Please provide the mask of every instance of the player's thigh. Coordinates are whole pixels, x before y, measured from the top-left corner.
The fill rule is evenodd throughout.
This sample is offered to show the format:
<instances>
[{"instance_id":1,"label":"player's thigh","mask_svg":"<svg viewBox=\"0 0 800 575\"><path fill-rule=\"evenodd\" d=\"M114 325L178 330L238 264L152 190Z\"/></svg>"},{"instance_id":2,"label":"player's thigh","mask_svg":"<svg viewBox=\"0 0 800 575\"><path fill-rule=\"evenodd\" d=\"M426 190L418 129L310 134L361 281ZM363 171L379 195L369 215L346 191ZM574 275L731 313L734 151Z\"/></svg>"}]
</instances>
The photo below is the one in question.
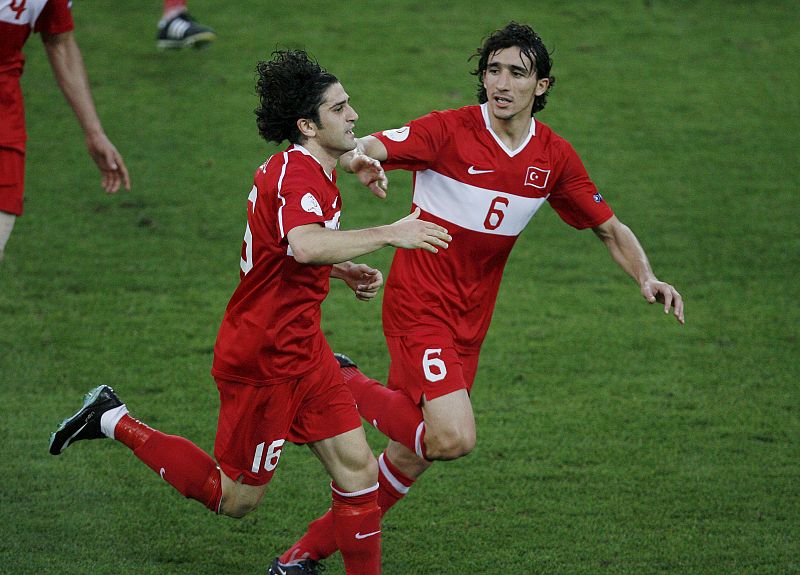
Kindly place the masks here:
<instances>
[{"instance_id":1,"label":"player's thigh","mask_svg":"<svg viewBox=\"0 0 800 575\"><path fill-rule=\"evenodd\" d=\"M367 442L364 428L360 426L333 437L314 442L308 444L310 448L321 461L336 485L345 491L352 492L363 490L373 486L377 480L377 463Z\"/></svg>"},{"instance_id":2,"label":"player's thigh","mask_svg":"<svg viewBox=\"0 0 800 575\"><path fill-rule=\"evenodd\" d=\"M421 405L423 397L430 400L461 390L469 390L473 382L465 377L462 358L455 349L452 337L443 329L441 333L415 334L404 336L387 336L386 340L391 359L389 375L387 386L391 389L404 391L416 404Z\"/></svg>"},{"instance_id":3,"label":"player's thigh","mask_svg":"<svg viewBox=\"0 0 800 575\"><path fill-rule=\"evenodd\" d=\"M216 379L220 396L220 407L214 453L221 470L233 483L252 486L265 486L275 473L293 419L302 402L302 394L298 387L298 380L265 386L256 386Z\"/></svg>"},{"instance_id":4,"label":"player's thigh","mask_svg":"<svg viewBox=\"0 0 800 575\"><path fill-rule=\"evenodd\" d=\"M351 392L344 382L339 365L331 352L314 372L303 378L305 390L302 402L293 420L287 437L291 442L299 444L308 444L335 437L362 426L355 402Z\"/></svg>"},{"instance_id":5,"label":"player's thigh","mask_svg":"<svg viewBox=\"0 0 800 575\"><path fill-rule=\"evenodd\" d=\"M422 408L426 431L426 438L437 437L445 438L449 437L456 441L474 444L475 432L475 421L470 396L464 388L429 400L423 398Z\"/></svg>"}]
</instances>

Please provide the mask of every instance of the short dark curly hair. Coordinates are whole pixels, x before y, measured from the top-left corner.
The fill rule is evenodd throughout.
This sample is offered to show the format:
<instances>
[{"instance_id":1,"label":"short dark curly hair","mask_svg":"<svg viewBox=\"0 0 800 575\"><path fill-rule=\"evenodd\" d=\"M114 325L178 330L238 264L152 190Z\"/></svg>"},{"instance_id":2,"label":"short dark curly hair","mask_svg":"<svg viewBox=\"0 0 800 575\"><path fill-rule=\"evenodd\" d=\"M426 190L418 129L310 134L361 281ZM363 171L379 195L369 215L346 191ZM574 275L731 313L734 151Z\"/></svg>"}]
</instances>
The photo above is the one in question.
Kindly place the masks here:
<instances>
[{"instance_id":1,"label":"short dark curly hair","mask_svg":"<svg viewBox=\"0 0 800 575\"><path fill-rule=\"evenodd\" d=\"M329 86L338 83L338 79L323 68L303 50L280 50L272 53L270 61L260 61L256 66L257 76L256 91L259 97L259 105L254 111L256 115L259 133L266 141L278 144L286 140L294 144L302 144L305 139L297 127L297 121L302 118L310 119L320 126L319 108L324 100L324 95Z\"/></svg>"},{"instance_id":2,"label":"short dark curly hair","mask_svg":"<svg viewBox=\"0 0 800 575\"><path fill-rule=\"evenodd\" d=\"M487 100L487 96L483 81L483 75L487 68L489 57L494 53L500 50L513 47L519 48L535 65L537 79L549 78L549 86L547 91L540 96L535 97L531 112L531 116L545 107L548 93L555 83L556 78L550 75L552 64L551 56L539 35L529 26L512 21L503 28L495 31L485 39L483 43L469 59L478 57L478 68L471 73L478 77L478 90L477 95L479 103L484 104Z\"/></svg>"}]
</instances>

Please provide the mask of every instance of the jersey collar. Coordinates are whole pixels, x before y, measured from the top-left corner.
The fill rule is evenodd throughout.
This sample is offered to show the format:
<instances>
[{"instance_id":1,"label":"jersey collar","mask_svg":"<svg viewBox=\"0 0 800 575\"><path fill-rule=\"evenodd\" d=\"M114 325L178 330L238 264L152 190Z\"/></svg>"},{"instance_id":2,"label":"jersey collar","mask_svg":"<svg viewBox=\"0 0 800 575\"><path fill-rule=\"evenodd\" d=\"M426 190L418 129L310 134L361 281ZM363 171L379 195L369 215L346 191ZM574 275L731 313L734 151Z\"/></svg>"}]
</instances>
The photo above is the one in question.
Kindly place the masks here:
<instances>
[{"instance_id":1,"label":"jersey collar","mask_svg":"<svg viewBox=\"0 0 800 575\"><path fill-rule=\"evenodd\" d=\"M333 182L333 173L329 174L327 173L319 160L307 149L303 146L299 144L293 144L291 148L287 151L298 151L312 158L319 164L320 168L328 179Z\"/></svg>"},{"instance_id":2,"label":"jersey collar","mask_svg":"<svg viewBox=\"0 0 800 575\"><path fill-rule=\"evenodd\" d=\"M513 157L525 148L525 146L529 143L530 139L536 135L536 123L535 118L531 117L531 122L528 136L525 139L516 149L512 150L506 146L503 142L493 130L490 121L488 107L488 103L483 103L480 107L486 128L501 148L505 151L508 156Z\"/></svg>"}]
</instances>

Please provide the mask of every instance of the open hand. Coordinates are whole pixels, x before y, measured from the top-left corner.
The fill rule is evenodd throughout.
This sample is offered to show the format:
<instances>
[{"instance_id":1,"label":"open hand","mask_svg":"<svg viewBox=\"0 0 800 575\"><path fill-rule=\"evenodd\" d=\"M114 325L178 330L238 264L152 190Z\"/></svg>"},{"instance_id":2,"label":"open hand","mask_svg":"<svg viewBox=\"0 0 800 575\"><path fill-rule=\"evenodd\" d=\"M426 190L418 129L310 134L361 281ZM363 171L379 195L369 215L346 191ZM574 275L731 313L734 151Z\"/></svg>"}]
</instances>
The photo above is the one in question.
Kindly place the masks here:
<instances>
[{"instance_id":1,"label":"open hand","mask_svg":"<svg viewBox=\"0 0 800 575\"><path fill-rule=\"evenodd\" d=\"M641 288L641 293L650 304L658 302L663 304L665 314L670 314L670 308L673 308L673 314L679 323L684 324L684 303L681 295L674 287L667 283L654 279L645 281Z\"/></svg>"},{"instance_id":2,"label":"open hand","mask_svg":"<svg viewBox=\"0 0 800 575\"><path fill-rule=\"evenodd\" d=\"M89 153L101 172L102 176L102 186L106 192L112 194L117 192L122 184L129 191L131 186L129 174L122 158L118 151L105 134L101 133L87 138L87 146Z\"/></svg>"},{"instance_id":3,"label":"open hand","mask_svg":"<svg viewBox=\"0 0 800 575\"><path fill-rule=\"evenodd\" d=\"M352 171L359 179L362 184L370 189L374 195L380 198L385 198L388 185L388 179L380 162L368 156L361 154L356 154L349 165Z\"/></svg>"},{"instance_id":4,"label":"open hand","mask_svg":"<svg viewBox=\"0 0 800 575\"><path fill-rule=\"evenodd\" d=\"M423 249L437 254L440 248L447 249L452 238L448 233L447 229L432 222L419 219L421 211L418 206L413 212L390 226L395 232L395 238L390 242L393 246L406 249Z\"/></svg>"}]
</instances>

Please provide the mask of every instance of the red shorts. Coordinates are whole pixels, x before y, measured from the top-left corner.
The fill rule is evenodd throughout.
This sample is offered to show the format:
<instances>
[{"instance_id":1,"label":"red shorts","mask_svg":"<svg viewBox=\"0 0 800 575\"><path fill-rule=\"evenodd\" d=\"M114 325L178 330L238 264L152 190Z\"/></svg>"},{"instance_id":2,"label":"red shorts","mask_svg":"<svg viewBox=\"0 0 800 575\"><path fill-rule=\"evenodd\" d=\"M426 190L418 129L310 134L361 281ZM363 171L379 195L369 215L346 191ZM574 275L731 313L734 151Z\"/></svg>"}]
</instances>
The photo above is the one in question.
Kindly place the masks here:
<instances>
[{"instance_id":1,"label":"red shorts","mask_svg":"<svg viewBox=\"0 0 800 575\"><path fill-rule=\"evenodd\" d=\"M320 368L304 377L282 383L258 386L216 379L221 401L214 453L219 466L226 475L235 480L242 478L244 483L250 485L265 485L272 478L285 441L302 444L330 438L362 426L351 391L344 384L337 361L332 356L322 363Z\"/></svg>"},{"instance_id":2,"label":"red shorts","mask_svg":"<svg viewBox=\"0 0 800 575\"><path fill-rule=\"evenodd\" d=\"M387 388L404 391L416 404L421 404L421 399L431 400L464 388L470 393L477 371L479 354L460 354L456 351L452 337L448 334L433 334L398 336L387 336L386 340L391 360Z\"/></svg>"},{"instance_id":3,"label":"red shorts","mask_svg":"<svg viewBox=\"0 0 800 575\"><path fill-rule=\"evenodd\" d=\"M16 147L8 147L0 146L0 210L9 213L19 216L23 213L25 158L24 146Z\"/></svg>"}]
</instances>

